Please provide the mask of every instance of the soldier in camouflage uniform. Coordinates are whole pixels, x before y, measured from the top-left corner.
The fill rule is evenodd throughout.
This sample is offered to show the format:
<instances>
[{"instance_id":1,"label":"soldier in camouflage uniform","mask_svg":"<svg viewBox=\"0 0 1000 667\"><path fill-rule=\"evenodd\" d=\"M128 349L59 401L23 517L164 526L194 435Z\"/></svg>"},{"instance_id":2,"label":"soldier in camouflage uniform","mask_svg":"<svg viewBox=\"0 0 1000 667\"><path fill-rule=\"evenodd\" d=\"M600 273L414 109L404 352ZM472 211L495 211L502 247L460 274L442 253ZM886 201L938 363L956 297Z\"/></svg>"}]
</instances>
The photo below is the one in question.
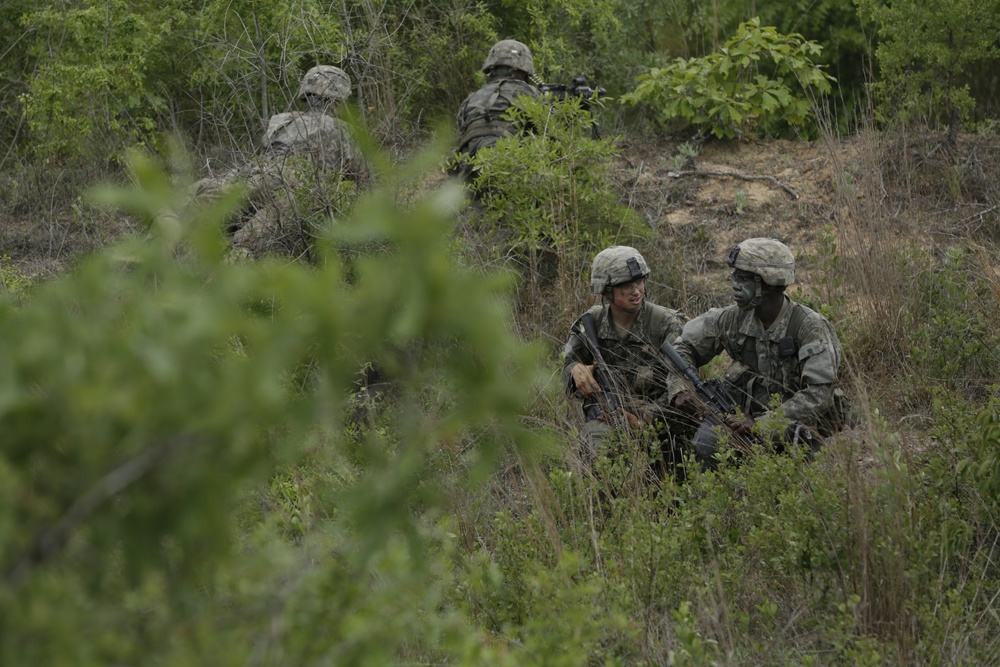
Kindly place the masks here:
<instances>
[{"instance_id":1,"label":"soldier in camouflage uniform","mask_svg":"<svg viewBox=\"0 0 1000 667\"><path fill-rule=\"evenodd\" d=\"M680 312L651 303L644 298L649 269L642 255L634 248L627 246L612 246L598 253L593 260L590 283L591 292L602 295L602 303L587 310L594 320L600 353L613 376L610 380L623 405L621 413L627 429L635 434L648 425L657 431L661 443L667 444L674 411L669 407L666 378L668 370L656 352L663 341L673 341L680 333L686 317ZM563 352L563 378L568 396L581 402L586 421L582 434L587 447L584 456L591 459L602 449L612 431L609 416L602 411L600 399L601 388L595 379L595 357L584 333L581 317L572 327Z\"/></svg>"},{"instance_id":2,"label":"soldier in camouflage uniform","mask_svg":"<svg viewBox=\"0 0 1000 667\"><path fill-rule=\"evenodd\" d=\"M820 314L791 300L785 293L786 287L794 282L794 256L785 244L770 238L751 238L732 248L726 263L733 269L731 276L734 304L723 308L714 308L688 322L674 345L679 355L696 369L725 351L732 360L723 378L727 387L740 402L744 415L729 420L729 425L735 432L752 440L760 436L753 431L754 420L768 417L772 411L772 395L780 396L780 410L791 425L778 443L801 443L814 448L820 445L820 437L829 435L843 427L843 393L837 388L842 352L834 327ZM703 424L693 440L696 455L705 467L714 467L719 436L716 428ZM680 377L675 375L669 380L671 401L680 411L699 416L703 411L698 400Z\"/></svg>"},{"instance_id":3,"label":"soldier in camouflage uniform","mask_svg":"<svg viewBox=\"0 0 1000 667\"><path fill-rule=\"evenodd\" d=\"M519 97L540 98L539 90L528 81L534 74L532 54L526 45L516 40L502 40L492 47L482 67L488 78L487 84L467 97L460 106L457 116L459 139L457 162L452 172L468 181L474 176L469 159L482 149L491 146L503 137L514 135L512 124L501 116L512 106L516 105Z\"/></svg>"},{"instance_id":4,"label":"soldier in camouflage uniform","mask_svg":"<svg viewBox=\"0 0 1000 667\"><path fill-rule=\"evenodd\" d=\"M270 118L262 143L262 155L250 164L198 182L192 188L193 198L200 200L211 200L237 183L242 184L247 190L246 203L233 219L229 230L234 248L243 253L254 255L277 251L301 252L307 230L303 229L302 214L296 211L295 193L307 192L321 196L325 190L324 176L333 176L362 185L368 178L368 168L345 123L329 113L335 105L347 99L351 92L351 80L341 68L320 65L310 69L301 82L297 97L307 105L307 110L279 113Z\"/></svg>"},{"instance_id":5,"label":"soldier in camouflage uniform","mask_svg":"<svg viewBox=\"0 0 1000 667\"><path fill-rule=\"evenodd\" d=\"M361 153L351 137L349 127L341 120L328 114L334 105L347 100L351 93L351 81L342 69L332 66L320 65L309 69L301 83L297 97L308 105L308 111L296 111L277 114L271 117L263 141L264 153L278 157L293 154L309 154L322 169L335 171L355 181L366 179L368 170Z\"/></svg>"}]
</instances>

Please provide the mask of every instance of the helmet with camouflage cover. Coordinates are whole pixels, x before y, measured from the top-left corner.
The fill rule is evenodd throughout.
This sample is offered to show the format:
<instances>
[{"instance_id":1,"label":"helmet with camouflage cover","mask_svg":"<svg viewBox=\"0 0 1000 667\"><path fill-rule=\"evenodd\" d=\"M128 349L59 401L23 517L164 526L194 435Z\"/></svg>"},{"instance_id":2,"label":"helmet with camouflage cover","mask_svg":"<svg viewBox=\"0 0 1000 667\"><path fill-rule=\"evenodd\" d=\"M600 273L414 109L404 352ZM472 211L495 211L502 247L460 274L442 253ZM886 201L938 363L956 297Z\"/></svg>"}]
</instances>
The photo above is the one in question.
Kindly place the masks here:
<instances>
[{"instance_id":1,"label":"helmet with camouflage cover","mask_svg":"<svg viewBox=\"0 0 1000 667\"><path fill-rule=\"evenodd\" d=\"M759 276L764 283L771 286L788 286L794 282L794 273L795 265L794 256L786 245L774 239L768 238L752 238L744 241L732 248L727 259L727 263L731 268L749 272Z\"/></svg>"},{"instance_id":2,"label":"helmet with camouflage cover","mask_svg":"<svg viewBox=\"0 0 1000 667\"><path fill-rule=\"evenodd\" d=\"M602 294L607 288L631 282L649 275L648 265L640 253L633 247L616 245L603 250L596 255L592 264L590 280L591 293Z\"/></svg>"},{"instance_id":3,"label":"helmet with camouflage cover","mask_svg":"<svg viewBox=\"0 0 1000 667\"><path fill-rule=\"evenodd\" d=\"M302 81L297 95L299 99L305 99L308 94L334 102L346 100L351 95L351 82L347 74L338 67L326 65L318 65L307 71Z\"/></svg>"},{"instance_id":4,"label":"helmet with camouflage cover","mask_svg":"<svg viewBox=\"0 0 1000 667\"><path fill-rule=\"evenodd\" d=\"M530 76L534 75L533 60L530 49L524 44L515 40L503 40L496 43L491 49L482 67L482 71L488 74L494 67L504 66L523 71Z\"/></svg>"}]
</instances>

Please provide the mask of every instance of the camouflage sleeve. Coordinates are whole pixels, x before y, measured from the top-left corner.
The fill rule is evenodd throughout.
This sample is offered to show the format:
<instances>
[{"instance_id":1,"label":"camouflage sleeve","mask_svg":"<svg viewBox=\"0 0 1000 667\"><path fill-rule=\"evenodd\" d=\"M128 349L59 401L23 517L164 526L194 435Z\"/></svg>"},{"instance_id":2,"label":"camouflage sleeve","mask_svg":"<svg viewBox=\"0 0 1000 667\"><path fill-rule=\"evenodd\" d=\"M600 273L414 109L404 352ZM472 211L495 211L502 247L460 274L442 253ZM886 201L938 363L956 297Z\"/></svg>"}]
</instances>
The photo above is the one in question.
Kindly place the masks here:
<instances>
[{"instance_id":1,"label":"camouflage sleeve","mask_svg":"<svg viewBox=\"0 0 1000 667\"><path fill-rule=\"evenodd\" d=\"M694 368L699 368L710 361L724 349L724 341L720 333L720 322L725 309L714 308L684 324L681 335L672 343L680 357ZM676 394L689 389L688 384L679 373L672 373L668 381L667 402L669 406Z\"/></svg>"},{"instance_id":2,"label":"camouflage sleeve","mask_svg":"<svg viewBox=\"0 0 1000 667\"><path fill-rule=\"evenodd\" d=\"M840 346L829 325L821 315L813 313L804 322L799 331L799 345L798 356L800 368L800 390L783 402L781 408L786 418L792 421L814 426L818 421L832 406L834 390L838 379L839 367L842 354Z\"/></svg>"},{"instance_id":3,"label":"camouflage sleeve","mask_svg":"<svg viewBox=\"0 0 1000 667\"><path fill-rule=\"evenodd\" d=\"M461 104L456 114L456 124L459 137L463 134L466 128L465 117L465 110L469 98L467 97Z\"/></svg>"},{"instance_id":4,"label":"camouflage sleeve","mask_svg":"<svg viewBox=\"0 0 1000 667\"><path fill-rule=\"evenodd\" d=\"M343 156L343 174L359 184L364 184L369 181L371 174L371 166L360 147L349 132L345 132L342 146Z\"/></svg>"},{"instance_id":5,"label":"camouflage sleeve","mask_svg":"<svg viewBox=\"0 0 1000 667\"><path fill-rule=\"evenodd\" d=\"M680 311L672 310L668 310L668 315L664 320L657 335L657 340L661 341L673 341L680 336L687 321L686 316Z\"/></svg>"},{"instance_id":6,"label":"camouflage sleeve","mask_svg":"<svg viewBox=\"0 0 1000 667\"><path fill-rule=\"evenodd\" d=\"M528 83L524 82L521 87L520 94L536 99L540 99L541 94L537 87Z\"/></svg>"},{"instance_id":7,"label":"camouflage sleeve","mask_svg":"<svg viewBox=\"0 0 1000 667\"><path fill-rule=\"evenodd\" d=\"M594 360L587 344L583 337L580 320L577 320L571 328L570 334L562 352L562 377L565 391L568 396L577 396L576 387L572 377L571 367L578 363L591 364Z\"/></svg>"}]
</instances>

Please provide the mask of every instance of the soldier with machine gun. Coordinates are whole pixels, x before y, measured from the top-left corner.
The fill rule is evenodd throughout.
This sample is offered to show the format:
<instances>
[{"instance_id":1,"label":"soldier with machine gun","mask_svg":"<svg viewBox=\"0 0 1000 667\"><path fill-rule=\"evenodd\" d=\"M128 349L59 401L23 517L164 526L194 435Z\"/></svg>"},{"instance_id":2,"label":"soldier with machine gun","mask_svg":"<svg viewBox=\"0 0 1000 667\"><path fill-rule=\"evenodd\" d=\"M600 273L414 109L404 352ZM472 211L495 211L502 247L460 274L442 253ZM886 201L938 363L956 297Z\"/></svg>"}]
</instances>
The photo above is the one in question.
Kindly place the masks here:
<instances>
[{"instance_id":1,"label":"soldier with machine gun","mask_svg":"<svg viewBox=\"0 0 1000 667\"><path fill-rule=\"evenodd\" d=\"M677 375L670 376L670 403L684 413L708 417L693 438L694 452L705 468L715 468L720 435L725 433L744 446L737 448L748 454L747 443L759 442L762 437L754 422L771 416L776 395L781 413L789 423L786 433L771 436L779 447L799 443L813 450L820 446L821 438L842 429L847 418L847 404L838 382L842 351L835 330L825 317L784 295L786 287L795 281L795 259L786 245L771 238L751 238L733 247L728 256L734 304L723 308L714 308L686 323L680 338L673 343L678 359L673 362L697 369L725 351L732 360L720 383L730 397L723 411L708 411L689 380Z\"/></svg>"},{"instance_id":2,"label":"soldier with machine gun","mask_svg":"<svg viewBox=\"0 0 1000 667\"><path fill-rule=\"evenodd\" d=\"M501 40L492 47L482 67L488 79L486 85L469 95L460 105L457 115L459 138L455 159L449 171L467 181L472 180L475 176L471 158L481 150L493 145L502 138L516 134L513 124L504 117L509 108L518 104L520 97L535 99L542 97L558 100L578 97L582 108L586 110L597 96L606 93L602 87L592 88L584 77L576 77L571 84L540 83L535 73L531 51L525 44L515 40Z\"/></svg>"}]
</instances>

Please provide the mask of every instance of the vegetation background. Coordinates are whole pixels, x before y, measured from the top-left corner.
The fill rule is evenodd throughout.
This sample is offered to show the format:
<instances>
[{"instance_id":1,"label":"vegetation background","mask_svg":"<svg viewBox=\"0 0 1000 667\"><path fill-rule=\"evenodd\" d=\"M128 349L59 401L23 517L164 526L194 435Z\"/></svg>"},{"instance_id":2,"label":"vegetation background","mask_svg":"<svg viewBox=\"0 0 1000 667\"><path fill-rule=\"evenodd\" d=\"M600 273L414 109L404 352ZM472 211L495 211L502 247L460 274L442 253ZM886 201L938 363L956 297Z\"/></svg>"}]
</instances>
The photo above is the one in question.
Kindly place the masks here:
<instances>
[{"instance_id":1,"label":"vegetation background","mask_svg":"<svg viewBox=\"0 0 1000 667\"><path fill-rule=\"evenodd\" d=\"M0 6L0 492L0 663L15 665L603 664L608 665L975 665L1000 662L997 512L1000 508L1000 345L998 61L1000 5L997 0L784 0L779 2L566 0L536 3L273 0L8 0ZM590 257L611 241L638 245L653 268L650 299L695 315L728 299L723 256L732 243L759 234L783 238L797 254L800 270L793 296L828 315L840 331L856 422L808 465L794 456L759 456L713 473L648 484L646 441L627 441L590 476L574 459L579 416L563 399L557 356L568 326L591 301L585 289ZM271 114L290 109L301 74L316 63L341 65L356 83L349 113L377 169L376 186L338 204L335 219L315 214L324 183L300 193L312 240L309 262L276 257L230 262L221 225L239 193L200 211L187 206L186 184L248 160ZM484 79L478 69L490 45L503 37L527 42L543 80L564 82L581 73L609 91L590 113L576 103L527 105L513 120L536 128L533 136L503 142L480 160L485 195L476 205L442 175L459 102Z\"/></svg>"}]
</instances>

